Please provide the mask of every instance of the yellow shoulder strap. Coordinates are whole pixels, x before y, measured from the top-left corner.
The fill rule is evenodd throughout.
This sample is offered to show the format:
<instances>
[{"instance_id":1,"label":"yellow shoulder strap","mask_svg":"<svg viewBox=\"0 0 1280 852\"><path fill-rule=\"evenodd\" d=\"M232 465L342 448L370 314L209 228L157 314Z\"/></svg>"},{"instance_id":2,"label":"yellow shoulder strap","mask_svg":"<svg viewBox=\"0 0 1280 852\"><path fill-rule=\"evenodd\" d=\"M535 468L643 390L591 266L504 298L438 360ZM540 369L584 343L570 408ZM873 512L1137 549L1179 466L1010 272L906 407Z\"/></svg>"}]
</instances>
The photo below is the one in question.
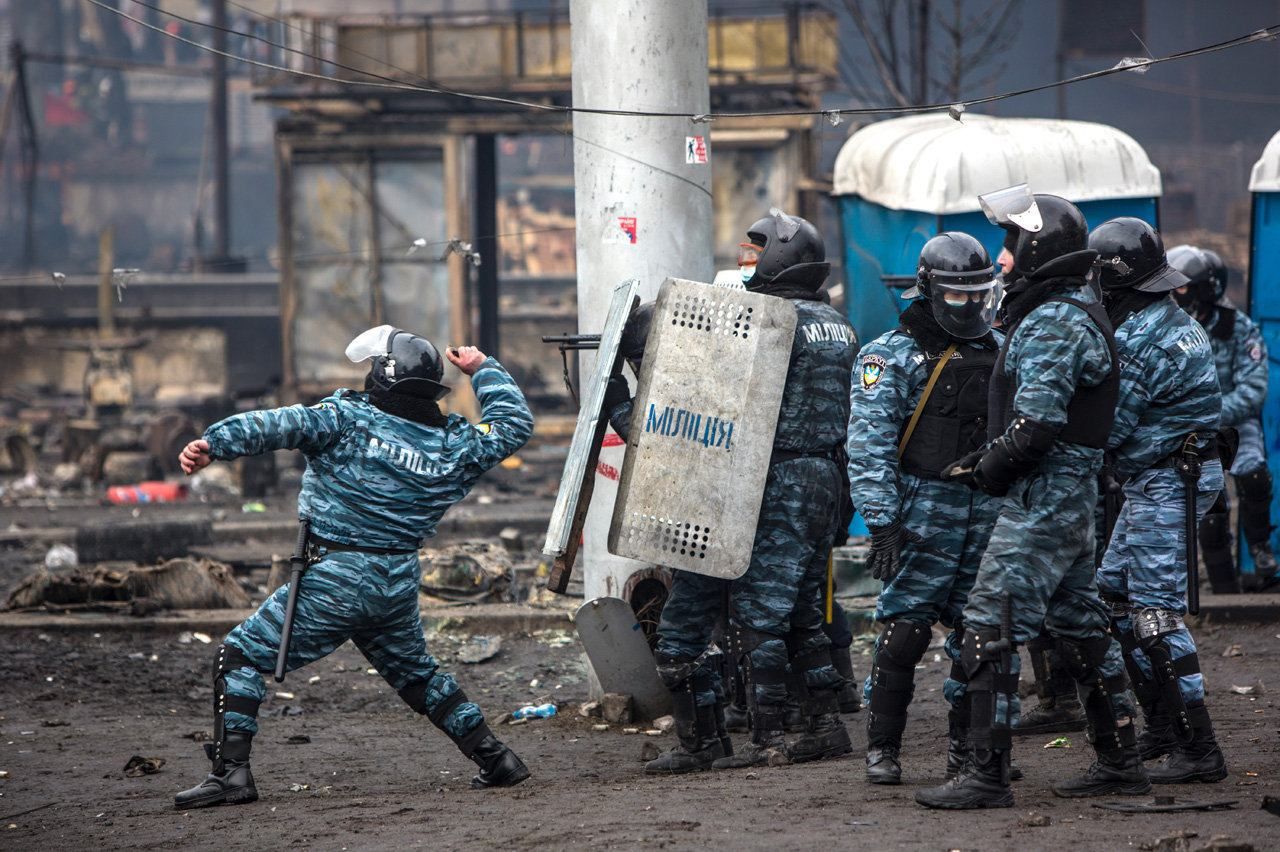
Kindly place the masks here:
<instances>
[{"instance_id":1,"label":"yellow shoulder strap","mask_svg":"<svg viewBox=\"0 0 1280 852\"><path fill-rule=\"evenodd\" d=\"M952 343L942 354L937 364L931 373L918 403L898 444L897 455L901 458L923 413L925 405L931 394L944 368L958 348L958 344Z\"/></svg>"}]
</instances>

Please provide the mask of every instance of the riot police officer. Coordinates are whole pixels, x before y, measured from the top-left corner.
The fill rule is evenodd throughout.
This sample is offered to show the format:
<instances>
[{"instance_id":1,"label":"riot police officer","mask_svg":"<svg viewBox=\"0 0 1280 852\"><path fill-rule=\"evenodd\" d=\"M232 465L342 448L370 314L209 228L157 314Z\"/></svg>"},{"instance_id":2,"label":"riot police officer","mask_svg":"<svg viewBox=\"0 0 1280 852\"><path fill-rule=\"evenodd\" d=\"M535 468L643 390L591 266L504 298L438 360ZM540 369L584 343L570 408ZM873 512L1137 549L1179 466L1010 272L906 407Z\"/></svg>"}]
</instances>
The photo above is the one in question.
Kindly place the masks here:
<instances>
[{"instance_id":1,"label":"riot police officer","mask_svg":"<svg viewBox=\"0 0 1280 852\"><path fill-rule=\"evenodd\" d=\"M1278 567L1270 546L1272 481L1267 462L1260 415L1268 387L1268 353L1260 330L1247 315L1226 303L1227 268L1218 255L1189 245L1181 245L1169 250L1169 262L1190 280L1174 294L1180 305L1206 328L1214 354L1218 380L1222 395L1221 430L1236 430L1239 445L1230 469L1240 501L1240 525L1256 569L1254 574L1238 578L1232 553L1232 536L1226 490L1205 517L1199 532L1211 588L1216 593L1240 592L1242 580L1251 591L1271 584Z\"/></svg>"},{"instance_id":2,"label":"riot police officer","mask_svg":"<svg viewBox=\"0 0 1280 852\"><path fill-rule=\"evenodd\" d=\"M961 662L969 681L965 696L970 722L968 762L942 786L917 791L916 801L926 807L961 809L1013 806L1009 772L1011 711L1015 704L1018 682L1016 645L1037 636L1043 624L1062 645L1085 704L1096 761L1083 776L1053 785L1055 794L1067 797L1146 793L1151 787L1135 747L1134 714L1120 649L1109 634L1109 611L1099 598L1095 581L1093 533L1098 474L1118 395L1119 361L1109 322L1088 280L1097 253L1087 247L1087 225L1078 207L1055 195L1034 195L1023 185L980 198L990 220L1007 230L1001 264L1012 264L1002 308L1006 337L992 373L987 444L944 470L942 478L968 482L1003 501L965 609Z\"/></svg>"},{"instance_id":3,"label":"riot police officer","mask_svg":"<svg viewBox=\"0 0 1280 852\"><path fill-rule=\"evenodd\" d=\"M872 534L868 568L886 584L877 601L876 620L883 625L869 679L866 778L874 784L900 784L900 750L914 688L915 669L932 640L931 625L940 621L952 631L945 646L954 663L943 693L950 704L947 772L954 775L963 761L969 726L963 700L966 677L959 658L962 612L997 514L997 499L958 482L943 482L941 472L953 461L985 443L989 380L1003 337L990 330L1001 290L986 249L969 234L947 231L926 241L919 258L916 284L903 297L914 300L901 315L898 327L863 347L852 383L847 447L851 496Z\"/></svg>"},{"instance_id":4,"label":"riot police officer","mask_svg":"<svg viewBox=\"0 0 1280 852\"><path fill-rule=\"evenodd\" d=\"M1187 283L1185 276L1168 265L1160 235L1143 220L1125 217L1104 222L1090 234L1089 247L1099 252L1104 299L1122 358L1120 397L1108 447L1116 476L1124 482L1124 500L1098 574L1099 591L1112 608L1112 632L1124 651L1126 666L1146 723L1138 744L1145 760L1168 754L1162 764L1147 768L1152 783L1218 781L1226 776L1225 761L1213 733L1194 641L1182 618L1187 610L1188 577L1197 557L1193 532L1224 486L1216 432L1221 406L1212 347L1204 330L1169 298L1170 291Z\"/></svg>"},{"instance_id":5,"label":"riot police officer","mask_svg":"<svg viewBox=\"0 0 1280 852\"><path fill-rule=\"evenodd\" d=\"M819 291L829 273L822 237L810 222L775 210L749 227L740 260L746 290L791 300L798 319L750 566L744 575L729 585L729 622L724 640L734 665L745 664L749 670L752 742L734 754L723 731L723 695L716 670L706 656L722 605L724 580L676 570L658 631L657 660L660 675L672 693L678 745L646 765L646 772L661 774L811 760L847 753L853 748L839 715L838 692L844 681L833 667L819 602L843 492L842 470L835 460L842 448L848 416L849 376L857 346L851 327ZM785 743L783 723L789 687L797 688L806 730L794 743ZM615 428L623 428L629 393L623 378L615 377L605 402Z\"/></svg>"},{"instance_id":6,"label":"riot police officer","mask_svg":"<svg viewBox=\"0 0 1280 852\"><path fill-rule=\"evenodd\" d=\"M189 475L213 462L282 449L299 449L308 460L297 508L311 530L305 553L310 564L300 581L286 669L294 670L326 656L350 639L412 710L426 716L481 768L471 783L476 788L511 786L530 777L521 759L491 733L480 710L426 649L418 603L420 542L433 535L441 516L467 493L483 473L520 448L532 434L533 419L521 391L500 363L470 346L446 352L450 362L470 377L485 421L479 428L457 414L443 415L438 402L448 391L438 350L425 339L389 325L363 332L348 346L347 355L355 364L372 359L364 393L341 389L318 404L244 413L217 422L181 452L182 469ZM215 737L206 750L214 766L206 781L174 797L179 809L255 801L257 793L249 766L250 744L258 729L257 708L267 693L262 673L274 670L289 590L288 583L275 591L250 618L232 630L218 647L214 669Z\"/></svg>"}]
</instances>

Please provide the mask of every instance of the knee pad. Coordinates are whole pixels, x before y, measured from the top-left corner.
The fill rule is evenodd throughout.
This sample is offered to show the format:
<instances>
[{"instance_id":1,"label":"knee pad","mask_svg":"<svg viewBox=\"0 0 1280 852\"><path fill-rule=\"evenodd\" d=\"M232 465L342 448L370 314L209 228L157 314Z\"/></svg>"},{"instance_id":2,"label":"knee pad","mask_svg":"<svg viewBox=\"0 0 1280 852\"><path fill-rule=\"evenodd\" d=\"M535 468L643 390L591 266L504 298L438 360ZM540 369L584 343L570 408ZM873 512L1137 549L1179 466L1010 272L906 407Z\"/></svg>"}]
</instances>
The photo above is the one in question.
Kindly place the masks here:
<instances>
[{"instance_id":1,"label":"knee pad","mask_svg":"<svg viewBox=\"0 0 1280 852\"><path fill-rule=\"evenodd\" d=\"M1272 478L1269 468L1265 466L1255 470L1235 476L1236 485L1242 500L1258 502L1270 502L1272 494Z\"/></svg>"},{"instance_id":2,"label":"knee pad","mask_svg":"<svg viewBox=\"0 0 1280 852\"><path fill-rule=\"evenodd\" d=\"M770 641L780 641L789 649L788 636L760 632L731 618L724 633L725 651L731 660L740 662L763 644Z\"/></svg>"},{"instance_id":3,"label":"knee pad","mask_svg":"<svg viewBox=\"0 0 1280 852\"><path fill-rule=\"evenodd\" d=\"M1061 653L1064 666L1076 681L1084 681L1099 670L1105 660L1107 652L1113 640L1109 633L1085 639L1058 639L1058 648Z\"/></svg>"},{"instance_id":4,"label":"knee pad","mask_svg":"<svg viewBox=\"0 0 1280 852\"><path fill-rule=\"evenodd\" d=\"M912 671L922 658L932 640L932 631L928 624L895 619L888 622L880 637L876 656L878 665L883 665L887 662L899 669Z\"/></svg>"},{"instance_id":5,"label":"knee pad","mask_svg":"<svg viewBox=\"0 0 1280 852\"><path fill-rule=\"evenodd\" d=\"M419 681L399 690L398 694L410 708L420 715L426 715L435 726L444 730L446 721L459 706L469 701L461 687L456 687L434 707L429 706L428 695L430 685L428 681Z\"/></svg>"},{"instance_id":6,"label":"knee pad","mask_svg":"<svg viewBox=\"0 0 1280 852\"><path fill-rule=\"evenodd\" d=\"M988 643L999 641L1001 637L1001 630L997 627L966 627L961 646L961 664L970 681L983 665L991 661L984 653Z\"/></svg>"},{"instance_id":7,"label":"knee pad","mask_svg":"<svg viewBox=\"0 0 1280 852\"><path fill-rule=\"evenodd\" d=\"M698 660L685 660L660 654L657 658L657 670L665 686L672 691L677 691L689 685L699 668Z\"/></svg>"},{"instance_id":8,"label":"knee pad","mask_svg":"<svg viewBox=\"0 0 1280 852\"><path fill-rule=\"evenodd\" d=\"M1163 637L1185 629L1185 625L1182 615L1178 612L1151 607L1138 609L1132 616L1133 631L1138 647L1146 651L1160 644Z\"/></svg>"}]
</instances>

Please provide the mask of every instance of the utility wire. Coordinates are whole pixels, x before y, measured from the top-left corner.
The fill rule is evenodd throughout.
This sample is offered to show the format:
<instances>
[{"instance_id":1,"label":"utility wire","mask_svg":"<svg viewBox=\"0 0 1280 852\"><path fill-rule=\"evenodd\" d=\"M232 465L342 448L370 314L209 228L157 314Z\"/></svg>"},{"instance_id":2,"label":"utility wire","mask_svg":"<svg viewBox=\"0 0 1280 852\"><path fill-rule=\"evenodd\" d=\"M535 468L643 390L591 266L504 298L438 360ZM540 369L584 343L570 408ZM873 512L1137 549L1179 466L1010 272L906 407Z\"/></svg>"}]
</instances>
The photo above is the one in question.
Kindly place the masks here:
<instances>
[{"instance_id":1,"label":"utility wire","mask_svg":"<svg viewBox=\"0 0 1280 852\"><path fill-rule=\"evenodd\" d=\"M213 271L222 266L238 266L249 260L275 261L282 258L279 254L270 254L238 258L225 261L202 264L201 270L172 270L165 272L155 272L140 270L136 274L150 275L199 274ZM97 277L101 273L96 268L88 271L64 273L55 270L34 272L17 275L0 276L0 283L24 281L51 280L55 272L62 278L75 277ZM354 259L369 256L371 249L361 249L348 252L323 252L291 255L293 262ZM414 242L404 247L407 254L399 256L383 254L382 263L395 263L412 253L417 253L432 248L449 246L454 240L446 239L432 242ZM473 244L480 240L492 240L576 230L576 225L505 233L471 238ZM440 262L436 259L427 257L427 263Z\"/></svg>"},{"instance_id":2,"label":"utility wire","mask_svg":"<svg viewBox=\"0 0 1280 852\"><path fill-rule=\"evenodd\" d=\"M204 51L258 67L306 78L341 84L433 94L549 112L634 117L682 118L705 122L721 118L783 117L794 116L826 116L830 119L850 115L905 115L946 110L955 116L966 108L995 102L1134 70L1144 71L1152 66L1222 51L1258 41L1268 41L1280 37L1280 23L1228 40L1162 56L1125 60L1111 67L1069 77L1065 79L983 97L944 103L901 106L692 114L687 112L625 110L557 105L392 81L385 77L378 81L351 80L282 66L226 52L167 31L113 7L100 0L85 0L91 4L132 21L141 26ZM225 29L230 34L262 41L260 37L232 29ZM302 52L316 62L339 65L331 61ZM183 19L207 28L211 25ZM356 71L369 76L379 76L366 71Z\"/></svg>"}]
</instances>

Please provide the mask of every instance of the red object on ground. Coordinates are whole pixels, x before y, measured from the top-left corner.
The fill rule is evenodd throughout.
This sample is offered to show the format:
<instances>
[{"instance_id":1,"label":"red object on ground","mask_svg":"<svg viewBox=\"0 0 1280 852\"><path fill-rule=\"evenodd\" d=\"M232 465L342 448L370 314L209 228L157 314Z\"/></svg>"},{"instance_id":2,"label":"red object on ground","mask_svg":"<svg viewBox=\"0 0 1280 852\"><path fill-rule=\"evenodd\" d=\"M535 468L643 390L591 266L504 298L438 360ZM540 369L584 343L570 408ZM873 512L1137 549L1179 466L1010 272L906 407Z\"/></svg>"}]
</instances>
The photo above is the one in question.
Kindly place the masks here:
<instances>
[{"instance_id":1,"label":"red object on ground","mask_svg":"<svg viewBox=\"0 0 1280 852\"><path fill-rule=\"evenodd\" d=\"M187 488L184 484L159 481L145 481L135 485L127 486L113 486L107 489L107 498L110 503L117 505L127 504L172 502L185 500L187 496Z\"/></svg>"}]
</instances>

